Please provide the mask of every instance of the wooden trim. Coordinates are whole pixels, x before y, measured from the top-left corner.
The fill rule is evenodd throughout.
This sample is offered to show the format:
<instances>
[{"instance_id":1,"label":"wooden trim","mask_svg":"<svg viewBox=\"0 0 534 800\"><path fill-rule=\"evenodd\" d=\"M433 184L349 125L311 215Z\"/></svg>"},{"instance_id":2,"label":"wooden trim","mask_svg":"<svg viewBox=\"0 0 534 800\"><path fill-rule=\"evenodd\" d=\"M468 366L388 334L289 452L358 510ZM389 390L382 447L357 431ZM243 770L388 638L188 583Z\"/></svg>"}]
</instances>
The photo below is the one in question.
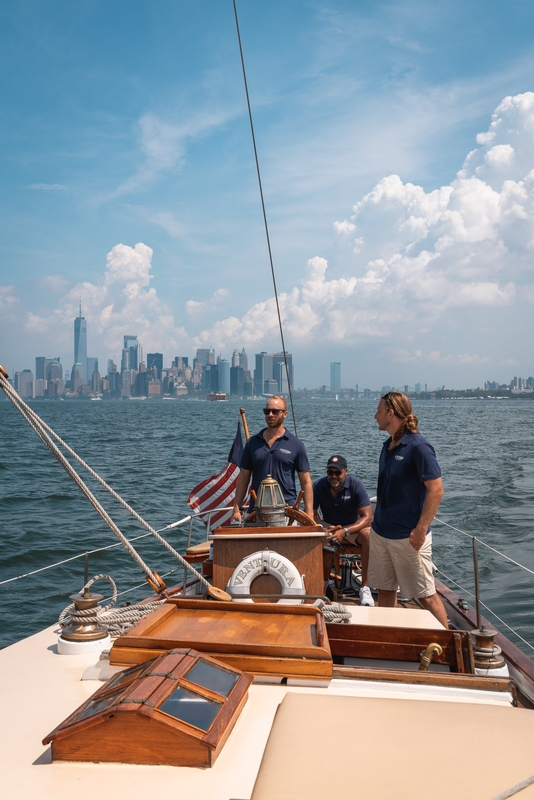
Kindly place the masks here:
<instances>
[{"instance_id":1,"label":"wooden trim","mask_svg":"<svg viewBox=\"0 0 534 800\"><path fill-rule=\"evenodd\" d=\"M512 702L513 706L518 706L516 688L514 682L508 678L483 677L475 675L465 675L453 673L421 672L411 672L389 669L377 669L365 667L347 666L334 665L332 677L335 678L420 685L437 686L507 693L512 694Z\"/></svg>"},{"instance_id":2,"label":"wooden trim","mask_svg":"<svg viewBox=\"0 0 534 800\"><path fill-rule=\"evenodd\" d=\"M325 539L326 537L324 532L314 532L315 529L305 528L301 528L299 529L295 528L295 532L289 533L262 533L262 529L260 528L253 529L255 533L249 533L245 534L249 539L258 538L269 540L282 539L292 539L305 533L306 538L318 538ZM215 530L212 538L219 540L238 540L242 539L244 534L217 534Z\"/></svg>"}]
</instances>

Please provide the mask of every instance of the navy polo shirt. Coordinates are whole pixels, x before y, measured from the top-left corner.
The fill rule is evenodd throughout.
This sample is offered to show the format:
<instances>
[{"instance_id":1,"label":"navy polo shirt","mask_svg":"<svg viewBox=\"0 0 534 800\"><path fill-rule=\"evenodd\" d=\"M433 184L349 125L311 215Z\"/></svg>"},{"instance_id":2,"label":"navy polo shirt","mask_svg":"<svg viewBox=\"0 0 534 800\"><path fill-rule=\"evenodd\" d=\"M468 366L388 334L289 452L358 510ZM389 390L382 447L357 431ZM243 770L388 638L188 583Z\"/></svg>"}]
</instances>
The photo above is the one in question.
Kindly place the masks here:
<instances>
[{"instance_id":1,"label":"navy polo shirt","mask_svg":"<svg viewBox=\"0 0 534 800\"><path fill-rule=\"evenodd\" d=\"M386 538L395 539L407 538L418 523L423 507L427 491L423 482L441 477L441 472L434 449L422 435L407 432L392 450L388 450L391 437L384 443L380 457L377 496L377 504L372 525L376 533Z\"/></svg>"},{"instance_id":2,"label":"navy polo shirt","mask_svg":"<svg viewBox=\"0 0 534 800\"><path fill-rule=\"evenodd\" d=\"M251 487L256 493L261 482L269 475L279 483L285 499L288 504L295 504L297 496L295 485L295 472L310 472L310 467L305 447L302 441L287 430L269 447L262 434L265 429L252 436L246 443L240 463L240 468L252 471L252 482Z\"/></svg>"},{"instance_id":3,"label":"navy polo shirt","mask_svg":"<svg viewBox=\"0 0 534 800\"><path fill-rule=\"evenodd\" d=\"M331 492L327 477L320 478L313 485L314 498L313 503L314 509L320 508L324 520L332 525L348 526L357 521L360 517L358 509L370 505L370 500L363 482L357 477L347 474L344 484L334 499Z\"/></svg>"}]
</instances>

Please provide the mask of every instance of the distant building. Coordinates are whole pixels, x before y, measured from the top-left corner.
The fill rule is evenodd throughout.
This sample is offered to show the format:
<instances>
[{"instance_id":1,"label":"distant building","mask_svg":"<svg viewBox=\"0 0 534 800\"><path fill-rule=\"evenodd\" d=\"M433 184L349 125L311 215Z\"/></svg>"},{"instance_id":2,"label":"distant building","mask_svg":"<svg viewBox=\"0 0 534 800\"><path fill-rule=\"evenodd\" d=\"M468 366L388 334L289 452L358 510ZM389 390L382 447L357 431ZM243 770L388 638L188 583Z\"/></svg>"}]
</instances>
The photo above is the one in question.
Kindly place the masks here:
<instances>
[{"instance_id":1,"label":"distant building","mask_svg":"<svg viewBox=\"0 0 534 800\"><path fill-rule=\"evenodd\" d=\"M232 355L231 366L232 368L239 367L240 365L240 355L238 349L234 350Z\"/></svg>"},{"instance_id":2,"label":"distant building","mask_svg":"<svg viewBox=\"0 0 534 800\"><path fill-rule=\"evenodd\" d=\"M254 391L256 395L265 394L287 394L289 390L288 386L286 370L286 360L289 373L289 380L293 386L293 373L292 354L286 353L284 358L284 353L278 353L270 354L263 352L255 355L254 386Z\"/></svg>"},{"instance_id":3,"label":"distant building","mask_svg":"<svg viewBox=\"0 0 534 800\"><path fill-rule=\"evenodd\" d=\"M45 365L45 374L44 376L50 386L50 382L59 381L63 382L63 369L59 359L54 359L52 360L47 360L47 363Z\"/></svg>"},{"instance_id":4,"label":"distant building","mask_svg":"<svg viewBox=\"0 0 534 800\"><path fill-rule=\"evenodd\" d=\"M245 396L244 388L245 378L245 372L243 368L239 366L232 366L230 370L230 395L233 396L241 397Z\"/></svg>"},{"instance_id":5,"label":"distant building","mask_svg":"<svg viewBox=\"0 0 534 800\"><path fill-rule=\"evenodd\" d=\"M243 368L244 370L248 370L248 356L245 350L245 348L243 348L240 354L239 366Z\"/></svg>"},{"instance_id":6,"label":"distant building","mask_svg":"<svg viewBox=\"0 0 534 800\"><path fill-rule=\"evenodd\" d=\"M87 357L87 377L89 382L92 381L92 376L94 371L99 369L98 364L98 357Z\"/></svg>"},{"instance_id":7,"label":"distant building","mask_svg":"<svg viewBox=\"0 0 534 800\"><path fill-rule=\"evenodd\" d=\"M78 393L80 389L85 383L84 372L82 363L75 363L72 368L70 376L70 387L73 392Z\"/></svg>"},{"instance_id":8,"label":"distant building","mask_svg":"<svg viewBox=\"0 0 534 800\"><path fill-rule=\"evenodd\" d=\"M230 393L230 362L226 359L221 359L218 364L218 392L223 393L228 396Z\"/></svg>"},{"instance_id":9,"label":"distant building","mask_svg":"<svg viewBox=\"0 0 534 800\"><path fill-rule=\"evenodd\" d=\"M157 372L157 379L161 381L161 375L163 368L163 354L159 353L148 353L146 357L146 367L149 372L155 367Z\"/></svg>"},{"instance_id":10,"label":"distant building","mask_svg":"<svg viewBox=\"0 0 534 800\"><path fill-rule=\"evenodd\" d=\"M37 379L32 381L32 398L40 397L44 397L46 393L47 387L47 381L44 379Z\"/></svg>"},{"instance_id":11,"label":"distant building","mask_svg":"<svg viewBox=\"0 0 534 800\"><path fill-rule=\"evenodd\" d=\"M340 391L341 387L341 362L330 362L330 389L332 392L336 392Z\"/></svg>"},{"instance_id":12,"label":"distant building","mask_svg":"<svg viewBox=\"0 0 534 800\"><path fill-rule=\"evenodd\" d=\"M196 356L196 361L203 366L211 365L215 364L215 354L213 348L203 348L197 349Z\"/></svg>"},{"instance_id":13,"label":"distant building","mask_svg":"<svg viewBox=\"0 0 534 800\"><path fill-rule=\"evenodd\" d=\"M74 321L74 364L78 365L79 376L82 380L82 384L86 382L87 378L87 327L85 318L82 316L81 301L80 302L79 316ZM72 382L72 374L71 379Z\"/></svg>"},{"instance_id":14,"label":"distant building","mask_svg":"<svg viewBox=\"0 0 534 800\"><path fill-rule=\"evenodd\" d=\"M148 382L147 387L147 395L150 399L150 397L157 397L161 396L161 381L157 379L153 379Z\"/></svg>"},{"instance_id":15,"label":"distant building","mask_svg":"<svg viewBox=\"0 0 534 800\"><path fill-rule=\"evenodd\" d=\"M137 370L140 358L139 355L139 345L136 335L124 335L124 349L129 349L129 368L133 370Z\"/></svg>"}]
</instances>

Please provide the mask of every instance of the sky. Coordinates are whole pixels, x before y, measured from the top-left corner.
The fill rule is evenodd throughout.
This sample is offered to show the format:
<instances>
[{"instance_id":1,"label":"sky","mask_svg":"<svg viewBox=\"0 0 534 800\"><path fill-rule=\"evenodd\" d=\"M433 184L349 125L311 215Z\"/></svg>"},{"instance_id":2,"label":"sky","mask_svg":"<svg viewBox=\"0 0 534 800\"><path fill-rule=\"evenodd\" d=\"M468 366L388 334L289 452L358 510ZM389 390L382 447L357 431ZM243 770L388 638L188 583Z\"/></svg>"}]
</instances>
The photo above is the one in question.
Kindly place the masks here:
<instances>
[{"instance_id":1,"label":"sky","mask_svg":"<svg viewBox=\"0 0 534 800\"><path fill-rule=\"evenodd\" d=\"M417 383L463 389L533 375L534 259L534 4L525 0L413 1L353 0L238 0L237 5L287 350L293 354L297 387L328 385L330 361L341 361L341 385L375 388ZM0 362L9 372L34 367L36 356L59 356L67 369L73 362L73 321L81 301L88 328L88 355L98 357L102 375L110 357L119 363L124 334L137 335L146 352L163 352L165 366L177 355L194 356L197 347L212 347L225 358L244 347L250 354L281 350L264 228L231 0L127 0L16 0L0 4L2 101L0 120Z\"/></svg>"}]
</instances>

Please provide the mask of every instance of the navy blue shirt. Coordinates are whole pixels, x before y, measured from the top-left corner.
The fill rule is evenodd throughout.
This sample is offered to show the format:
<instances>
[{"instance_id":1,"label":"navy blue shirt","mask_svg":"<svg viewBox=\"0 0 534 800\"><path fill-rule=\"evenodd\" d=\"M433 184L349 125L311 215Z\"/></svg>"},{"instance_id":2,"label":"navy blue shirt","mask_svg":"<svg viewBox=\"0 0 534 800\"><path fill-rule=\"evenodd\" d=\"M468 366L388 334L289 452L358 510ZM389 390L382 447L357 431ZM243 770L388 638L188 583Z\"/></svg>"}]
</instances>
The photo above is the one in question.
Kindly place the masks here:
<instances>
[{"instance_id":1,"label":"navy blue shirt","mask_svg":"<svg viewBox=\"0 0 534 800\"><path fill-rule=\"evenodd\" d=\"M288 504L295 504L297 496L295 485L295 472L310 472L310 467L305 447L302 441L287 430L282 436L275 440L270 448L263 436L263 430L252 436L246 443L240 463L240 468L252 471L252 482L251 487L256 493L261 482L269 475L279 483L285 499Z\"/></svg>"},{"instance_id":2,"label":"navy blue shirt","mask_svg":"<svg viewBox=\"0 0 534 800\"><path fill-rule=\"evenodd\" d=\"M407 432L392 450L388 450L391 441L391 437L384 443L380 457L376 507L372 528L380 535L386 538L397 539L407 538L418 523L423 507L427 491L423 482L441 477L441 472L433 447L422 435Z\"/></svg>"},{"instance_id":3,"label":"navy blue shirt","mask_svg":"<svg viewBox=\"0 0 534 800\"><path fill-rule=\"evenodd\" d=\"M370 505L370 500L363 482L357 477L347 474L344 484L334 499L331 492L327 477L320 478L313 484L313 509L320 509L324 520L332 525L350 526L360 518L358 509Z\"/></svg>"}]
</instances>

